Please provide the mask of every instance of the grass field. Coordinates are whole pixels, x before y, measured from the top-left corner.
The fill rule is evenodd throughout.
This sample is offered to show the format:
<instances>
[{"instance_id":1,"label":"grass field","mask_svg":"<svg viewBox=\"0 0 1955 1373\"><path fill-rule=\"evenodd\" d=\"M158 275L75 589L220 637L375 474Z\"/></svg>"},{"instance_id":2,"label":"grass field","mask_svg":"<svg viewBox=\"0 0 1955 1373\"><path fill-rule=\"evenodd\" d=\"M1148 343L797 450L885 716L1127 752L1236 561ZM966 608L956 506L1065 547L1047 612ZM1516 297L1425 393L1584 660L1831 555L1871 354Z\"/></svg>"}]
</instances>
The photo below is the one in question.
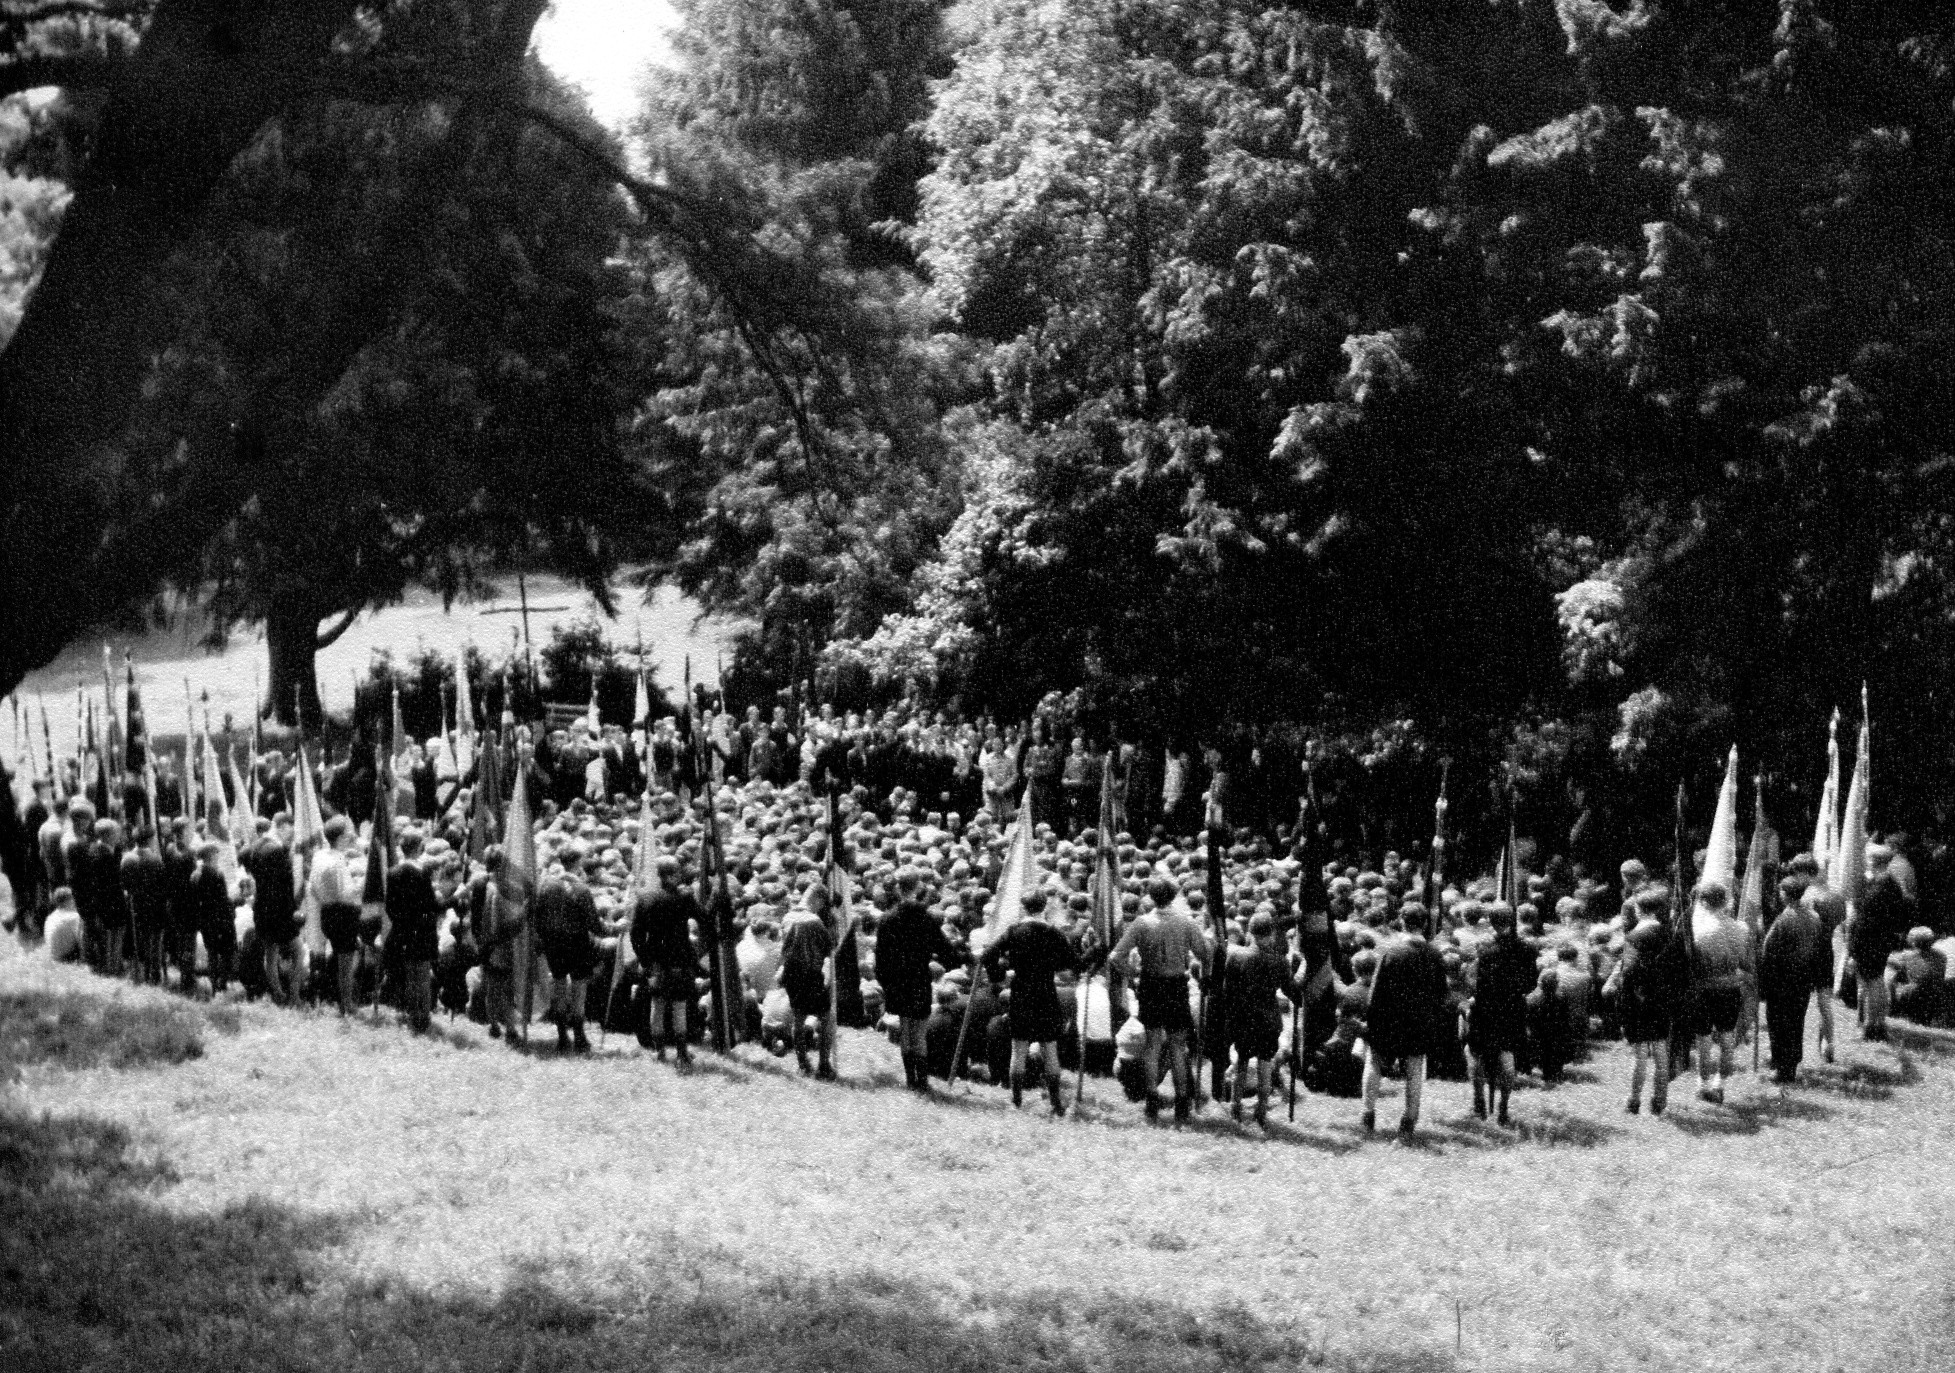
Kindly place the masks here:
<instances>
[{"instance_id":1,"label":"grass field","mask_svg":"<svg viewBox=\"0 0 1955 1373\"><path fill-rule=\"evenodd\" d=\"M905 1094L893 1048L865 1034L844 1041L841 1084L814 1084L751 1048L682 1077L618 1036L586 1060L511 1053L465 1023L419 1040L396 1028L254 1006L205 1009L43 964L8 947L0 956L0 1212L0 1369L746 1370L1209 1369L1947 1369L1955 1365L1949 1284L1955 1204L1946 1155L1955 1136L1955 1062L1941 1038L1845 1047L1841 1062L1789 1096L1746 1075L1719 1108L1684 1099L1661 1121L1620 1112L1627 1062L1607 1047L1560 1089L1517 1093L1514 1133L1473 1121L1463 1085L1430 1088L1424 1140L1410 1147L1359 1133L1355 1103L1309 1099L1265 1141L1239 1136L1214 1107L1183 1132L1150 1126L1106 1084L1090 1083L1084 1113L1058 1122L982 1087L927 1106Z\"/></svg>"}]
</instances>

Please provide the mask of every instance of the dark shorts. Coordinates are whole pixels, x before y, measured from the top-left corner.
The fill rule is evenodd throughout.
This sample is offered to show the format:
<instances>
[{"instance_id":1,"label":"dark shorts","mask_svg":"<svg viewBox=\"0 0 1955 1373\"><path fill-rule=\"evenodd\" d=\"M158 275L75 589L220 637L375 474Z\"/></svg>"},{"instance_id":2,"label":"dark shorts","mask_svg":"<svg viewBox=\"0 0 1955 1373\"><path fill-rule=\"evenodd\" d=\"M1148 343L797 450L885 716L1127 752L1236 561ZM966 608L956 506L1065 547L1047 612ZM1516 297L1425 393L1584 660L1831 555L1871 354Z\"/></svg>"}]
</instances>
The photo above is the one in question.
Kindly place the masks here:
<instances>
[{"instance_id":1,"label":"dark shorts","mask_svg":"<svg viewBox=\"0 0 1955 1373\"><path fill-rule=\"evenodd\" d=\"M1189 1031L1193 1029L1193 1018L1188 995L1188 980L1186 976L1143 977L1139 981L1139 1020L1149 1031Z\"/></svg>"},{"instance_id":2,"label":"dark shorts","mask_svg":"<svg viewBox=\"0 0 1955 1373\"><path fill-rule=\"evenodd\" d=\"M817 978L784 978L781 983L788 995L791 1011L797 1019L826 1016L829 1004L828 990L824 980Z\"/></svg>"},{"instance_id":3,"label":"dark shorts","mask_svg":"<svg viewBox=\"0 0 1955 1373\"><path fill-rule=\"evenodd\" d=\"M574 940L554 941L544 944L542 951L553 977L583 980L591 978L596 966L596 950L588 936Z\"/></svg>"},{"instance_id":4,"label":"dark shorts","mask_svg":"<svg viewBox=\"0 0 1955 1373\"><path fill-rule=\"evenodd\" d=\"M1744 998L1742 990L1736 987L1700 989L1695 998L1693 1028L1696 1034L1729 1033L1737 1029L1743 1012Z\"/></svg>"},{"instance_id":5,"label":"dark shorts","mask_svg":"<svg viewBox=\"0 0 1955 1373\"><path fill-rule=\"evenodd\" d=\"M1230 1027L1230 1043L1240 1060L1254 1059L1260 1062L1272 1062L1279 1051L1282 1024L1280 1015L1271 1014L1236 1023Z\"/></svg>"},{"instance_id":6,"label":"dark shorts","mask_svg":"<svg viewBox=\"0 0 1955 1373\"><path fill-rule=\"evenodd\" d=\"M360 939L361 912L359 907L351 904L336 904L323 907L321 911L321 931L335 954L345 954L354 951Z\"/></svg>"}]
</instances>

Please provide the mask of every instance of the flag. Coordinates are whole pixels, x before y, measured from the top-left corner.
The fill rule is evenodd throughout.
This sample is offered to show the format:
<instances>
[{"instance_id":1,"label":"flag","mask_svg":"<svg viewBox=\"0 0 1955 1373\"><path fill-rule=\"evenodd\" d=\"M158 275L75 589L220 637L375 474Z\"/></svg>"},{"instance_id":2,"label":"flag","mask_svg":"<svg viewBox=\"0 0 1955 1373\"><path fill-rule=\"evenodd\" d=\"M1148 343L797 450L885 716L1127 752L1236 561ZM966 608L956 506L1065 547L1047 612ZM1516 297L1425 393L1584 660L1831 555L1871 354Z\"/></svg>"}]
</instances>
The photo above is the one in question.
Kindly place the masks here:
<instances>
[{"instance_id":1,"label":"flag","mask_svg":"<svg viewBox=\"0 0 1955 1373\"><path fill-rule=\"evenodd\" d=\"M1742 894L1738 904L1738 917L1752 932L1755 947L1762 940L1766 894L1765 885L1769 869L1778 861L1778 836L1769 824L1764 811L1762 777L1755 780L1754 822L1748 853Z\"/></svg>"},{"instance_id":2,"label":"flag","mask_svg":"<svg viewBox=\"0 0 1955 1373\"><path fill-rule=\"evenodd\" d=\"M1823 882L1830 873L1832 857L1837 848L1840 795L1840 761L1837 734L1840 713L1836 707L1830 723L1827 748L1828 770L1816 818L1812 850Z\"/></svg>"},{"instance_id":3,"label":"flag","mask_svg":"<svg viewBox=\"0 0 1955 1373\"><path fill-rule=\"evenodd\" d=\"M363 919L370 925L378 923L385 935L387 875L395 859L391 815L392 781L384 750L376 746L376 779L374 807L361 900Z\"/></svg>"},{"instance_id":4,"label":"flag","mask_svg":"<svg viewBox=\"0 0 1955 1373\"><path fill-rule=\"evenodd\" d=\"M644 729L649 721L650 707L648 687L641 660L636 676L632 723L635 729Z\"/></svg>"},{"instance_id":5,"label":"flag","mask_svg":"<svg viewBox=\"0 0 1955 1373\"><path fill-rule=\"evenodd\" d=\"M481 749L477 778L473 794L468 856L471 860L481 861L488 848L495 843L496 831L502 804L497 748L491 744Z\"/></svg>"},{"instance_id":6,"label":"flag","mask_svg":"<svg viewBox=\"0 0 1955 1373\"><path fill-rule=\"evenodd\" d=\"M1726 770L1716 806L1701 882L1721 884L1729 897L1736 895L1737 836L1736 821L1738 751L1734 744L1729 751Z\"/></svg>"},{"instance_id":7,"label":"flag","mask_svg":"<svg viewBox=\"0 0 1955 1373\"><path fill-rule=\"evenodd\" d=\"M1504 847L1498 861L1496 876L1496 900L1505 903L1517 911L1521 903L1517 847L1517 836L1510 797L1510 824Z\"/></svg>"},{"instance_id":8,"label":"flag","mask_svg":"<svg viewBox=\"0 0 1955 1373\"><path fill-rule=\"evenodd\" d=\"M533 999L533 934L527 906L537 887L538 865L527 785L526 768L519 751L512 773L509 803L504 830L502 867L498 881L498 895L503 908L501 920L519 925L514 941L515 993L525 1037Z\"/></svg>"},{"instance_id":9,"label":"flag","mask_svg":"<svg viewBox=\"0 0 1955 1373\"><path fill-rule=\"evenodd\" d=\"M1870 773L1870 722L1867 715L1866 692L1863 686L1863 710L1853 774L1840 827L1838 847L1833 857L1829 885L1856 908L1865 891L1865 853L1869 836L1868 828Z\"/></svg>"},{"instance_id":10,"label":"flag","mask_svg":"<svg viewBox=\"0 0 1955 1373\"><path fill-rule=\"evenodd\" d=\"M227 751L228 768L234 802L230 810L232 839L240 854L250 847L256 840L255 811L250 799L248 787L234 749Z\"/></svg>"},{"instance_id":11,"label":"flag","mask_svg":"<svg viewBox=\"0 0 1955 1373\"><path fill-rule=\"evenodd\" d=\"M587 727L594 738L601 735L598 686L599 682L597 669L593 667L591 679L591 687L586 716Z\"/></svg>"},{"instance_id":12,"label":"flag","mask_svg":"<svg viewBox=\"0 0 1955 1373\"><path fill-rule=\"evenodd\" d=\"M527 905L537 886L538 864L525 770L519 760L511 780L510 797L503 835L503 862L499 885L503 901L514 910L526 911Z\"/></svg>"},{"instance_id":13,"label":"flag","mask_svg":"<svg viewBox=\"0 0 1955 1373\"><path fill-rule=\"evenodd\" d=\"M148 840L143 846L147 851L161 857L161 819L158 807L154 758L146 758L143 769L144 784L151 821L148 832Z\"/></svg>"},{"instance_id":14,"label":"flag","mask_svg":"<svg viewBox=\"0 0 1955 1373\"><path fill-rule=\"evenodd\" d=\"M464 655L458 653L455 666L456 740L455 757L459 775L465 777L474 766L477 752L473 701Z\"/></svg>"},{"instance_id":15,"label":"flag","mask_svg":"<svg viewBox=\"0 0 1955 1373\"><path fill-rule=\"evenodd\" d=\"M1119 926L1120 888L1114 843L1115 821L1114 773L1110 749L1103 766L1097 848L1094 868L1090 882L1093 930L1102 950L1109 950L1113 947Z\"/></svg>"},{"instance_id":16,"label":"flag","mask_svg":"<svg viewBox=\"0 0 1955 1373\"><path fill-rule=\"evenodd\" d=\"M982 925L971 933L969 944L973 954L979 956L1008 928L1018 922L1022 915L1022 897L1034 887L1036 881L1033 854L1033 833L1031 821L1031 787L1028 783L1014 826L995 897Z\"/></svg>"},{"instance_id":17,"label":"flag","mask_svg":"<svg viewBox=\"0 0 1955 1373\"><path fill-rule=\"evenodd\" d=\"M111 813L107 768L97 737L92 700L87 703L86 718L86 740L83 766L84 774L84 789L99 818L108 818Z\"/></svg>"},{"instance_id":18,"label":"flag","mask_svg":"<svg viewBox=\"0 0 1955 1373\"><path fill-rule=\"evenodd\" d=\"M121 730L118 722L111 650L106 642L102 648L104 691L103 764L105 772L119 783L122 754L121 745ZM118 789L116 809L120 809Z\"/></svg>"},{"instance_id":19,"label":"flag","mask_svg":"<svg viewBox=\"0 0 1955 1373\"><path fill-rule=\"evenodd\" d=\"M657 870L657 845L652 811L651 790L648 786L641 799L640 825L633 870L633 890L652 895L661 894L662 886Z\"/></svg>"},{"instance_id":20,"label":"flag","mask_svg":"<svg viewBox=\"0 0 1955 1373\"><path fill-rule=\"evenodd\" d=\"M411 743L405 730L398 681L392 686L391 703L391 751L393 756L397 758L410 749Z\"/></svg>"},{"instance_id":21,"label":"flag","mask_svg":"<svg viewBox=\"0 0 1955 1373\"><path fill-rule=\"evenodd\" d=\"M207 812L206 834L219 846L218 867L230 889L235 891L238 877L238 850L230 823L230 811L226 803L222 773L211 738L206 734L203 741L203 782Z\"/></svg>"},{"instance_id":22,"label":"flag","mask_svg":"<svg viewBox=\"0 0 1955 1373\"><path fill-rule=\"evenodd\" d=\"M306 896L305 877L310 850L324 839L324 821L303 745L301 741L296 747L293 817L294 834L291 851L295 898L303 902Z\"/></svg>"},{"instance_id":23,"label":"flag","mask_svg":"<svg viewBox=\"0 0 1955 1373\"><path fill-rule=\"evenodd\" d=\"M126 708L127 724L125 745L128 770L142 773L148 761L148 739L139 692L133 672L133 662L125 654L126 686Z\"/></svg>"}]
</instances>

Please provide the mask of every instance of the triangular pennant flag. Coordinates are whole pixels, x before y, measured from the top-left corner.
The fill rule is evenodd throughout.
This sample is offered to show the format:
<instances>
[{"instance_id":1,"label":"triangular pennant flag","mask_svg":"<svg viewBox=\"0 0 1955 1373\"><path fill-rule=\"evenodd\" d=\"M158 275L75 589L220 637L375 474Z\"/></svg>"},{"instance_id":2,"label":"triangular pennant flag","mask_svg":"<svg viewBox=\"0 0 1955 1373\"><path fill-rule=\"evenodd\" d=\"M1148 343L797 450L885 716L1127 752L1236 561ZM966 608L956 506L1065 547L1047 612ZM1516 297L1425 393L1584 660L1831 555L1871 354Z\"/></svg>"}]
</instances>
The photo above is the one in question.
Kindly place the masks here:
<instances>
[{"instance_id":1,"label":"triangular pennant flag","mask_svg":"<svg viewBox=\"0 0 1955 1373\"><path fill-rule=\"evenodd\" d=\"M636 675L632 724L634 728L642 729L649 723L650 705L648 687L642 663Z\"/></svg>"},{"instance_id":2,"label":"triangular pennant flag","mask_svg":"<svg viewBox=\"0 0 1955 1373\"><path fill-rule=\"evenodd\" d=\"M1833 857L1829 884L1852 904L1857 904L1865 892L1865 853L1869 836L1868 823L1870 799L1870 723L1867 717L1866 694L1863 687L1863 712L1853 773L1841 824L1838 847Z\"/></svg>"},{"instance_id":3,"label":"triangular pennant flag","mask_svg":"<svg viewBox=\"0 0 1955 1373\"><path fill-rule=\"evenodd\" d=\"M226 802L223 777L212 740L207 732L203 739L202 775L206 809L206 836L219 846L218 867L230 888L235 890L238 877L238 853L230 823L230 809Z\"/></svg>"},{"instance_id":4,"label":"triangular pennant flag","mask_svg":"<svg viewBox=\"0 0 1955 1373\"><path fill-rule=\"evenodd\" d=\"M234 749L228 752L229 773L234 801L230 811L232 841L240 854L250 847L256 840L256 828L246 783Z\"/></svg>"},{"instance_id":5,"label":"triangular pennant flag","mask_svg":"<svg viewBox=\"0 0 1955 1373\"><path fill-rule=\"evenodd\" d=\"M474 766L477 753L474 705L464 654L458 653L455 662L456 731L455 760L459 776L466 776Z\"/></svg>"},{"instance_id":6,"label":"triangular pennant flag","mask_svg":"<svg viewBox=\"0 0 1955 1373\"><path fill-rule=\"evenodd\" d=\"M503 901L511 908L511 913L525 911L538 882L538 863L525 770L519 760L511 779L510 798L504 829L502 869L499 884Z\"/></svg>"},{"instance_id":7,"label":"triangular pennant flag","mask_svg":"<svg viewBox=\"0 0 1955 1373\"><path fill-rule=\"evenodd\" d=\"M590 734L595 738L601 736L601 728L599 706L598 673L593 669L591 681L591 690L586 715L586 721Z\"/></svg>"},{"instance_id":8,"label":"triangular pennant flag","mask_svg":"<svg viewBox=\"0 0 1955 1373\"><path fill-rule=\"evenodd\" d=\"M1114 837L1115 813L1113 754L1110 748L1104 762L1101 788L1099 821L1094 871L1090 880L1093 929L1101 949L1112 949L1119 926L1120 891Z\"/></svg>"},{"instance_id":9,"label":"triangular pennant flag","mask_svg":"<svg viewBox=\"0 0 1955 1373\"><path fill-rule=\"evenodd\" d=\"M649 786L641 798L639 833L634 859L633 889L650 895L659 895L663 888L657 870L657 845L652 808L651 791Z\"/></svg>"},{"instance_id":10,"label":"triangular pennant flag","mask_svg":"<svg viewBox=\"0 0 1955 1373\"><path fill-rule=\"evenodd\" d=\"M469 858L474 861L481 861L488 848L496 842L499 814L502 806L498 750L492 742L481 750L476 782L472 798L472 812L469 843Z\"/></svg>"},{"instance_id":11,"label":"triangular pennant flag","mask_svg":"<svg viewBox=\"0 0 1955 1373\"><path fill-rule=\"evenodd\" d=\"M979 956L1007 929L1018 922L1022 915L1022 898L1035 884L1033 856L1032 789L1028 783L1013 829L995 897L982 925L970 934L971 953Z\"/></svg>"},{"instance_id":12,"label":"triangular pennant flag","mask_svg":"<svg viewBox=\"0 0 1955 1373\"><path fill-rule=\"evenodd\" d=\"M1832 857L1837 846L1840 793L1840 759L1837 733L1840 714L1836 707L1830 723L1827 748L1828 768L1816 817L1812 849L1822 880L1830 874Z\"/></svg>"},{"instance_id":13,"label":"triangular pennant flag","mask_svg":"<svg viewBox=\"0 0 1955 1373\"><path fill-rule=\"evenodd\" d=\"M391 753L397 759L411 748L411 742L405 728L398 681L393 686L391 698Z\"/></svg>"},{"instance_id":14,"label":"triangular pennant flag","mask_svg":"<svg viewBox=\"0 0 1955 1373\"><path fill-rule=\"evenodd\" d=\"M1735 896L1737 855L1736 811L1738 782L1738 751L1735 745L1729 751L1726 770L1716 807L1703 871L1699 882L1706 884L1715 882L1722 886L1728 896Z\"/></svg>"}]
</instances>

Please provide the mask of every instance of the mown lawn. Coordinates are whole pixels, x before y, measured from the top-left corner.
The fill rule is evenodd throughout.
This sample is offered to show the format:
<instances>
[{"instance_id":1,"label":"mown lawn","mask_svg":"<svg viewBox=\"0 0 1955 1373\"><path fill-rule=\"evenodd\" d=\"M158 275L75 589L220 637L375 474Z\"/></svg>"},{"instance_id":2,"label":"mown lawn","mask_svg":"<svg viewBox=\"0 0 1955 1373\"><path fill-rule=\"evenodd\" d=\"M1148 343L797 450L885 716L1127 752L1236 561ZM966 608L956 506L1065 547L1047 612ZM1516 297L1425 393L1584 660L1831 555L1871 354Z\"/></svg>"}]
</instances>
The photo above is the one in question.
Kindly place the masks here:
<instances>
[{"instance_id":1,"label":"mown lawn","mask_svg":"<svg viewBox=\"0 0 1955 1373\"><path fill-rule=\"evenodd\" d=\"M0 966L0 1277L0 1369L747 1370L1208 1369L1955 1368L1955 1187L1946 1182L1955 1127L1955 1056L1938 1036L1876 1047L1849 1039L1841 1063L1790 1095L1745 1075L1720 1109L1683 1098L1664 1120L1622 1114L1626 1059L1605 1047L1562 1088L1516 1094L1517 1132L1474 1122L1461 1084L1430 1088L1424 1142L1409 1148L1358 1131L1356 1103L1310 1099L1265 1141L1240 1137L1214 1107L1185 1132L1149 1126L1108 1084L1089 1083L1086 1111L1061 1122L982 1087L926 1106L905 1093L892 1047L864 1034L845 1041L840 1085L813 1084L754 1049L682 1077L619 1037L587 1060L511 1053L466 1022L419 1040L394 1027L257 1007L203 1009L44 965L7 947ZM151 1047L127 1053L101 1043L108 1026Z\"/></svg>"}]
</instances>

